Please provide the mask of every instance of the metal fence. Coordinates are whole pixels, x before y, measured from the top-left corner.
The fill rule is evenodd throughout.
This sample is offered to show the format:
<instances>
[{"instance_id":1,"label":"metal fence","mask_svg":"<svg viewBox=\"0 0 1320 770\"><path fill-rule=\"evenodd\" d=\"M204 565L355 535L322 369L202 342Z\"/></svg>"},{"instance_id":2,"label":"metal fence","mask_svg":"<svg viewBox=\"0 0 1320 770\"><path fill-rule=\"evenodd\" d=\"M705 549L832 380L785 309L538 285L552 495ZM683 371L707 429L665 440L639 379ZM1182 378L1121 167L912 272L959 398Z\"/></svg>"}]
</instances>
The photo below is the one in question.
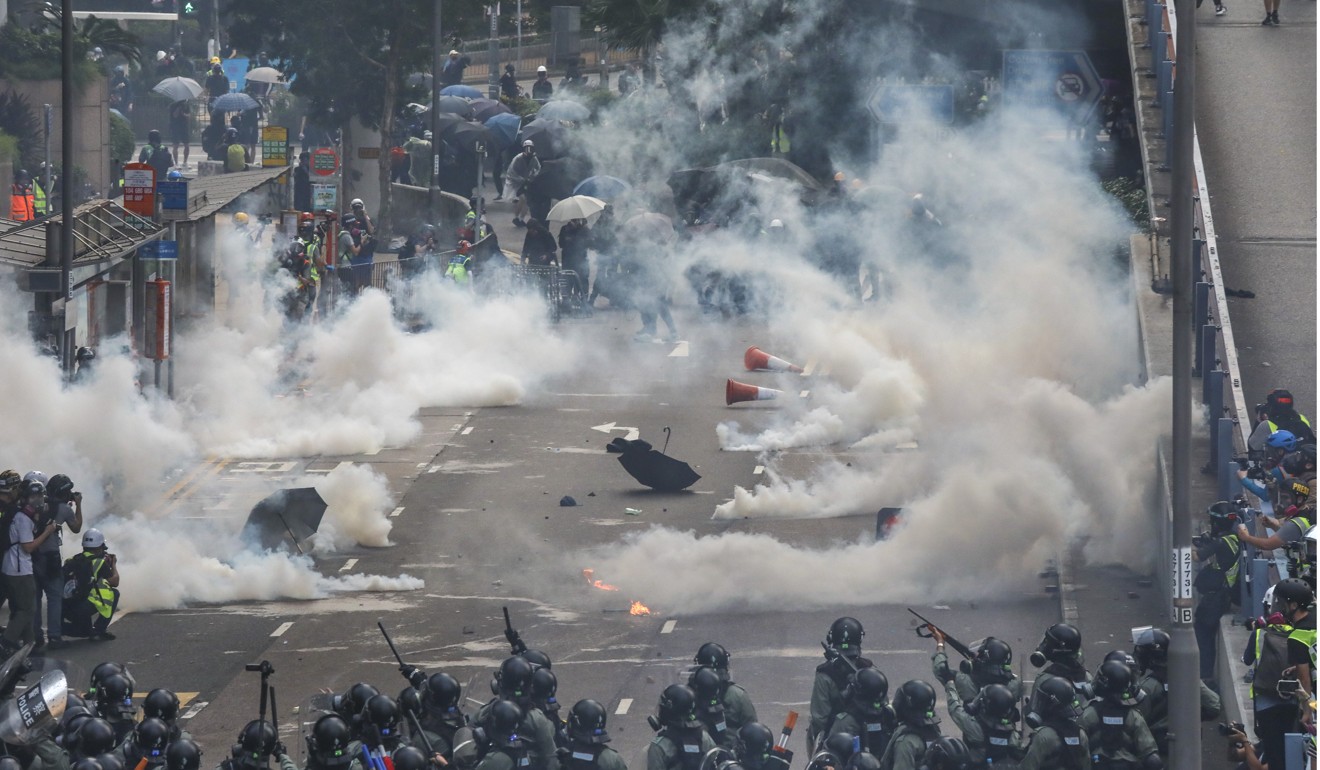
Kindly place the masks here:
<instances>
[{"instance_id":1,"label":"metal fence","mask_svg":"<svg viewBox=\"0 0 1320 770\"><path fill-rule=\"evenodd\" d=\"M585 75L597 71L603 58L607 66L616 69L628 63L641 60L637 50L609 50L597 36L571 33L548 33L524 36L520 47L515 37L500 37L499 58L495 68L500 71L506 63L513 63L519 74L530 73L540 66L561 71L575 60ZM490 73L490 63L485 41L468 41L465 52L472 60L464 75L464 81L471 84L488 82Z\"/></svg>"}]
</instances>

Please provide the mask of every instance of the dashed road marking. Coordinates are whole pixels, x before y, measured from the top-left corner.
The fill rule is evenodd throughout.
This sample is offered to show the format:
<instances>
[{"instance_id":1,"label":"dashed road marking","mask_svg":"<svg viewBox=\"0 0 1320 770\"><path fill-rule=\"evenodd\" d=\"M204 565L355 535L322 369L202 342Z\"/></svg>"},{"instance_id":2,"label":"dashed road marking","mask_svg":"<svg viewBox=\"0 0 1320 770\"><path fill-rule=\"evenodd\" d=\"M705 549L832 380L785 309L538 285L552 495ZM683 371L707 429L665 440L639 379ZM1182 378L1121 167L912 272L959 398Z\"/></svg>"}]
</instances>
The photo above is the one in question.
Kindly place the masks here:
<instances>
[{"instance_id":1,"label":"dashed road marking","mask_svg":"<svg viewBox=\"0 0 1320 770\"><path fill-rule=\"evenodd\" d=\"M689 357L689 343L686 341L679 341L668 355L670 357Z\"/></svg>"},{"instance_id":2,"label":"dashed road marking","mask_svg":"<svg viewBox=\"0 0 1320 770\"><path fill-rule=\"evenodd\" d=\"M389 517L393 518L397 517L402 514L405 509L405 506L399 506L394 508L389 515Z\"/></svg>"},{"instance_id":3,"label":"dashed road marking","mask_svg":"<svg viewBox=\"0 0 1320 770\"><path fill-rule=\"evenodd\" d=\"M817 364L815 359L809 359L805 366L803 368L802 376L807 376L811 375Z\"/></svg>"},{"instance_id":4,"label":"dashed road marking","mask_svg":"<svg viewBox=\"0 0 1320 770\"><path fill-rule=\"evenodd\" d=\"M195 716L209 704L205 701L197 701L190 706L187 710L180 715L179 720L189 720Z\"/></svg>"},{"instance_id":5,"label":"dashed road marking","mask_svg":"<svg viewBox=\"0 0 1320 770\"><path fill-rule=\"evenodd\" d=\"M275 631L270 634L270 637L279 637L286 633L294 624L292 621L288 621L281 624Z\"/></svg>"},{"instance_id":6,"label":"dashed road marking","mask_svg":"<svg viewBox=\"0 0 1320 770\"><path fill-rule=\"evenodd\" d=\"M765 466L761 465L756 465L753 471L753 475L759 475L763 474L765 470Z\"/></svg>"},{"instance_id":7,"label":"dashed road marking","mask_svg":"<svg viewBox=\"0 0 1320 770\"><path fill-rule=\"evenodd\" d=\"M371 450L363 453L366 456L374 456L379 454L383 447L377 446Z\"/></svg>"},{"instance_id":8,"label":"dashed road marking","mask_svg":"<svg viewBox=\"0 0 1320 770\"><path fill-rule=\"evenodd\" d=\"M633 702L634 699L630 698L622 698L620 701L614 713L615 716L626 715Z\"/></svg>"},{"instance_id":9,"label":"dashed road marking","mask_svg":"<svg viewBox=\"0 0 1320 770\"><path fill-rule=\"evenodd\" d=\"M468 426L461 431L461 435L469 435L473 430L473 426Z\"/></svg>"},{"instance_id":10,"label":"dashed road marking","mask_svg":"<svg viewBox=\"0 0 1320 770\"><path fill-rule=\"evenodd\" d=\"M672 633L676 625L676 620L671 619L666 621L663 625L660 631L661 634L668 634Z\"/></svg>"},{"instance_id":11,"label":"dashed road marking","mask_svg":"<svg viewBox=\"0 0 1320 770\"><path fill-rule=\"evenodd\" d=\"M341 567L338 571L341 572L345 572L351 570L358 562L358 558L349 558Z\"/></svg>"},{"instance_id":12,"label":"dashed road marking","mask_svg":"<svg viewBox=\"0 0 1320 770\"><path fill-rule=\"evenodd\" d=\"M420 462L422 463L417 463L416 467L419 469L424 468L428 466L428 462Z\"/></svg>"},{"instance_id":13,"label":"dashed road marking","mask_svg":"<svg viewBox=\"0 0 1320 770\"><path fill-rule=\"evenodd\" d=\"M802 390L799 394L799 398L805 399L809 397L810 390Z\"/></svg>"}]
</instances>

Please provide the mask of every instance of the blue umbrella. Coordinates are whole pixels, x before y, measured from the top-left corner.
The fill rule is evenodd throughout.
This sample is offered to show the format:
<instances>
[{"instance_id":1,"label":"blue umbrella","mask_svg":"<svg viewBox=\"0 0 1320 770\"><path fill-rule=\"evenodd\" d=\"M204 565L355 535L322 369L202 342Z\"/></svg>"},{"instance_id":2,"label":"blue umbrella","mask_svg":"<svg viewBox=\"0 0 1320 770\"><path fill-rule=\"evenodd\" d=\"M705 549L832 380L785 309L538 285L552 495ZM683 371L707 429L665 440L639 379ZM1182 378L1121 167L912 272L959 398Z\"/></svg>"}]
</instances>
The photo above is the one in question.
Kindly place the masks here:
<instances>
[{"instance_id":1,"label":"blue umbrella","mask_svg":"<svg viewBox=\"0 0 1320 770\"><path fill-rule=\"evenodd\" d=\"M249 95L241 92L232 92L218 97L212 104L210 109L214 111L227 112L240 112L259 107L258 102Z\"/></svg>"},{"instance_id":2,"label":"blue umbrella","mask_svg":"<svg viewBox=\"0 0 1320 770\"><path fill-rule=\"evenodd\" d=\"M483 97L484 94L476 88L470 86L459 84L444 87L440 92L441 95L475 99Z\"/></svg>"},{"instance_id":3,"label":"blue umbrella","mask_svg":"<svg viewBox=\"0 0 1320 770\"><path fill-rule=\"evenodd\" d=\"M506 105L501 102L494 100L481 98L471 100L471 105L474 111L474 119L479 122L483 122L494 115L513 112Z\"/></svg>"},{"instance_id":4,"label":"blue umbrella","mask_svg":"<svg viewBox=\"0 0 1320 770\"><path fill-rule=\"evenodd\" d=\"M489 117L484 124L490 131L495 140L502 148L514 147L520 126L521 120L517 114L505 113Z\"/></svg>"},{"instance_id":5,"label":"blue umbrella","mask_svg":"<svg viewBox=\"0 0 1320 770\"><path fill-rule=\"evenodd\" d=\"M578 184L573 191L573 195L584 195L608 201L612 201L621 195L631 190L631 185L621 179L605 175L600 175L587 178Z\"/></svg>"}]
</instances>

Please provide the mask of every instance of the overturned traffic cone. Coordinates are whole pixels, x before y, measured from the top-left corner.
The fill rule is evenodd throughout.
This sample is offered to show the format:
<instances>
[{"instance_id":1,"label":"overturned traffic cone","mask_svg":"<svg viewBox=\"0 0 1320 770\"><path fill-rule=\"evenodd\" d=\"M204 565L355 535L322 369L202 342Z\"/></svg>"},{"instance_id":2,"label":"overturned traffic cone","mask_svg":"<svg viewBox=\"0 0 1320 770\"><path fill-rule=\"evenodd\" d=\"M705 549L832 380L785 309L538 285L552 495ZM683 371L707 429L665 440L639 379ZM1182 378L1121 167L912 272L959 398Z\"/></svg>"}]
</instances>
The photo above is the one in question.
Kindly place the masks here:
<instances>
[{"instance_id":1,"label":"overturned traffic cone","mask_svg":"<svg viewBox=\"0 0 1320 770\"><path fill-rule=\"evenodd\" d=\"M778 398L783 391L743 383L728 379L726 383L726 406L747 401L770 400Z\"/></svg>"},{"instance_id":2,"label":"overturned traffic cone","mask_svg":"<svg viewBox=\"0 0 1320 770\"><path fill-rule=\"evenodd\" d=\"M745 368L750 371L761 370L786 371L797 373L801 373L805 370L798 366L778 357L768 354L753 345L745 351L744 358Z\"/></svg>"}]
</instances>

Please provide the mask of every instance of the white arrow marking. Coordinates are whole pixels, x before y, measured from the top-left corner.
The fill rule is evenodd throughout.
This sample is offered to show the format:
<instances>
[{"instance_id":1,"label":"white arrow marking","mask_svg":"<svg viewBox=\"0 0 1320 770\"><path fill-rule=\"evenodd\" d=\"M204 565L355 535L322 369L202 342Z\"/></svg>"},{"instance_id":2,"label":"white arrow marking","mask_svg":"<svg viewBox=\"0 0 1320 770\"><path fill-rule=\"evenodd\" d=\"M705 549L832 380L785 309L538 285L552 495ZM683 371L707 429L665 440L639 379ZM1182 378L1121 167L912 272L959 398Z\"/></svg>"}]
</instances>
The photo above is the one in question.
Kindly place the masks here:
<instances>
[{"instance_id":1,"label":"white arrow marking","mask_svg":"<svg viewBox=\"0 0 1320 770\"><path fill-rule=\"evenodd\" d=\"M625 432L624 440L637 440L640 436L639 428L624 426L617 426L615 422L610 422L605 424L594 426L590 429L607 434L617 430Z\"/></svg>"}]
</instances>

